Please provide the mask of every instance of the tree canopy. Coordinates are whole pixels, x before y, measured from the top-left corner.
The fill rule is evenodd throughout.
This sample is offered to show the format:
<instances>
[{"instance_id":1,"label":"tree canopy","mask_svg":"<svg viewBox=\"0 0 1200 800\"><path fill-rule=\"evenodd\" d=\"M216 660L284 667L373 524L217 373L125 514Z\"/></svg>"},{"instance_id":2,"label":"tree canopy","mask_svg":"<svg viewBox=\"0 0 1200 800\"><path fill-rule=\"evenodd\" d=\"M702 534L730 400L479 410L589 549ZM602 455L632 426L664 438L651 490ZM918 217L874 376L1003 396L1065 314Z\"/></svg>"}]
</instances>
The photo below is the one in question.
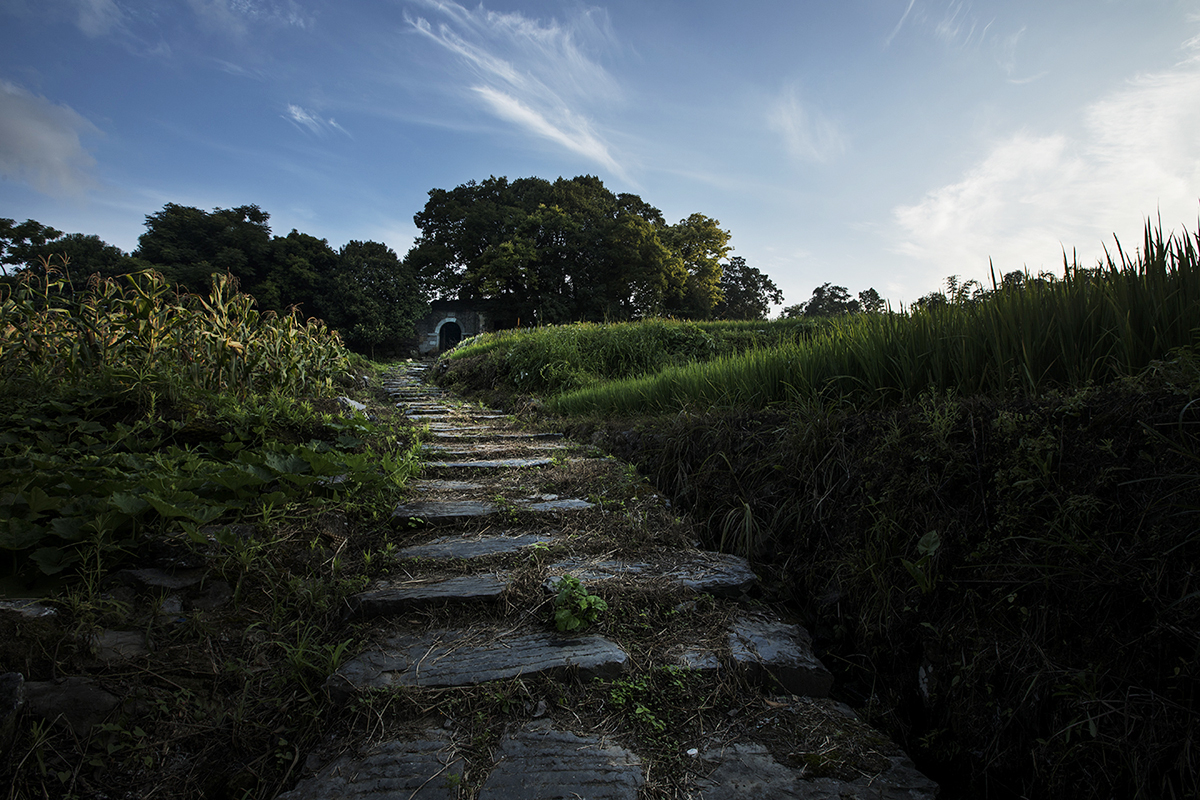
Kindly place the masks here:
<instances>
[{"instance_id":1,"label":"tree canopy","mask_svg":"<svg viewBox=\"0 0 1200 800\"><path fill-rule=\"evenodd\" d=\"M815 288L809 300L802 303L785 308L782 317L789 318L805 316L810 317L825 317L861 313L881 313L886 310L886 303L873 287L859 292L857 299L851 296L847 288L827 282Z\"/></svg>"},{"instance_id":2,"label":"tree canopy","mask_svg":"<svg viewBox=\"0 0 1200 800\"><path fill-rule=\"evenodd\" d=\"M661 212L634 194L614 194L594 175L550 181L538 178L509 179L492 177L480 182L470 181L451 190L432 189L426 207L413 218L421 233L404 259L440 299L501 300L522 320L551 323L579 320L623 319L662 314L704 318L712 315L721 297L722 260L729 251L729 234L718 221L696 213L675 225L667 225Z\"/></svg>"},{"instance_id":3,"label":"tree canopy","mask_svg":"<svg viewBox=\"0 0 1200 800\"><path fill-rule=\"evenodd\" d=\"M768 277L757 269L748 265L743 257L735 256L724 266L720 282L721 297L714 310L714 316L719 319L765 319L770 309L770 304L779 304L783 302L783 293Z\"/></svg>"},{"instance_id":4,"label":"tree canopy","mask_svg":"<svg viewBox=\"0 0 1200 800\"><path fill-rule=\"evenodd\" d=\"M365 352L396 348L411 337L414 324L429 308L415 274L384 243L351 241L338 252L326 241L293 229L286 237L272 236L267 213L254 204L210 211L169 203L160 212L146 216L146 228L132 257L95 236L62 233L30 219L18 225L11 219L0 219L0 265L22 269L37 268L39 256L66 255L68 270L76 277L98 274L107 277L150 268L160 271L182 292L207 294L213 273L229 273L238 280L240 289L254 297L260 310L284 313L296 307L302 315L319 317L341 333L349 347Z\"/></svg>"}]
</instances>

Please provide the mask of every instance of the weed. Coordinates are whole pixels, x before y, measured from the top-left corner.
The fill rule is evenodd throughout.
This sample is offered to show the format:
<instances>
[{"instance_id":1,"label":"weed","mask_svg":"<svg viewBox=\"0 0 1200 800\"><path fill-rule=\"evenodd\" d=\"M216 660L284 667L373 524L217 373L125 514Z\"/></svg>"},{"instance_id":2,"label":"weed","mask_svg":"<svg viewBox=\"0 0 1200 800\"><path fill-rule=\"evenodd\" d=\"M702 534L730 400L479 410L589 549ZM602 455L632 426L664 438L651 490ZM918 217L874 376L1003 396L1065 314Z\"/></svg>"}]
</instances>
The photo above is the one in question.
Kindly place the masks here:
<instances>
[{"instance_id":1,"label":"weed","mask_svg":"<svg viewBox=\"0 0 1200 800\"><path fill-rule=\"evenodd\" d=\"M556 594L553 619L558 630L564 632L573 632L581 630L596 622L602 613L608 610L608 603L598 596L589 593L578 578L568 574L560 577L556 584Z\"/></svg>"}]
</instances>

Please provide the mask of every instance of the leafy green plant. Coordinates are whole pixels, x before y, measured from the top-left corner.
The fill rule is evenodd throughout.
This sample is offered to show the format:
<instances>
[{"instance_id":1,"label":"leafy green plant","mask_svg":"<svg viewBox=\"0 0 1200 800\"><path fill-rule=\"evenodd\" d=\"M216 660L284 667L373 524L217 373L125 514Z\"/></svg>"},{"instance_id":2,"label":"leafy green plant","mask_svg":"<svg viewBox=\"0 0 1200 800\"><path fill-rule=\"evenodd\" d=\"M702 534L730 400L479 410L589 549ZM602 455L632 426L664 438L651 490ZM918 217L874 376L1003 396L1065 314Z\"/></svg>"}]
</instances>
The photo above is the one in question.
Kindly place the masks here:
<instances>
[{"instance_id":1,"label":"leafy green plant","mask_svg":"<svg viewBox=\"0 0 1200 800\"><path fill-rule=\"evenodd\" d=\"M572 632L580 630L596 622L602 613L608 610L608 603L598 596L590 594L578 578L567 574L559 578L556 585L557 594L555 600L554 621L558 630L564 632Z\"/></svg>"}]
</instances>

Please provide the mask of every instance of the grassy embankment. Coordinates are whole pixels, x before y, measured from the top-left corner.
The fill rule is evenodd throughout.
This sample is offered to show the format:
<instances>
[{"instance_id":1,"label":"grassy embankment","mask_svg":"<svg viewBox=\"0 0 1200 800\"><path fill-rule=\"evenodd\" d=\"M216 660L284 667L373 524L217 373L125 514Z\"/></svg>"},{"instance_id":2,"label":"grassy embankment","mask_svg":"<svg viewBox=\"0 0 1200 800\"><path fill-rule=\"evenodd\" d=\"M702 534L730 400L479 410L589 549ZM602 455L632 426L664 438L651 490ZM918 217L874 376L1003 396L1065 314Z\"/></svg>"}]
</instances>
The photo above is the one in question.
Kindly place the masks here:
<instances>
[{"instance_id":1,"label":"grassy embankment","mask_svg":"<svg viewBox=\"0 0 1200 800\"><path fill-rule=\"evenodd\" d=\"M153 272L75 286L57 263L38 276L27 273L0 293L0 577L3 596L41 596L58 614L33 620L0 619L0 672L21 672L29 682L81 675L121 697L120 713L82 733L26 713L15 731L0 731L0 794L10 797L148 796L273 797L323 730L323 719L333 713L319 686L354 646L338 638L339 599L367 584L370 547L387 548L374 517L388 509L417 465L415 432L399 418L346 417L332 395L352 393L352 375L373 369L349 354L335 334L316 321L261 313L224 278L216 278L210 297L178 296ZM169 610L169 593L132 589L122 567L202 569L207 605ZM108 663L94 655L95 636L106 630L141 632L151 653ZM341 549L349 536L361 547Z\"/></svg>"},{"instance_id":2,"label":"grassy embankment","mask_svg":"<svg viewBox=\"0 0 1200 800\"><path fill-rule=\"evenodd\" d=\"M707 344L693 364L671 342L716 339L696 326L677 324L564 328L485 339L449 358L444 380L467 388L507 379L511 389L549 392L546 407L573 418L566 423L634 462L708 526L711 544L751 555L806 616L849 698L896 735L954 797L1179 798L1200 794L1197 699L1200 682L1200 598L1195 577L1200 548L1194 517L1200 505L1200 359L1195 351L1200 330L1200 235L1168 239L1148 227L1143 247L1133 259L1120 252L1097 271L1069 266L1062 280L997 291L981 302L910 314L850 317L802 340L766 343L725 355ZM632 379L585 383L592 376L617 377L626 362Z\"/></svg>"}]
</instances>

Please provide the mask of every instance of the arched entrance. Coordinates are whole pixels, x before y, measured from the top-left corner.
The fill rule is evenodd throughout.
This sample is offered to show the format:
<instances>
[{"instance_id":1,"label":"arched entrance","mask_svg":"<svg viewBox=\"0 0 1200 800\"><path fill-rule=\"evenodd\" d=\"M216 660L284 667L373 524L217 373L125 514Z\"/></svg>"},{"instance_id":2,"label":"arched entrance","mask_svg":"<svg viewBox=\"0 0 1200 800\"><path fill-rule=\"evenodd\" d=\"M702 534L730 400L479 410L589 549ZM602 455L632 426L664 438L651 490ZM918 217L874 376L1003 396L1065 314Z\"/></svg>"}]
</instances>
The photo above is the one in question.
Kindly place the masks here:
<instances>
[{"instance_id":1,"label":"arched entrance","mask_svg":"<svg viewBox=\"0 0 1200 800\"><path fill-rule=\"evenodd\" d=\"M454 321L445 321L439 326L438 343L438 348L440 352L445 352L457 345L462 339L462 330L459 324Z\"/></svg>"}]
</instances>

